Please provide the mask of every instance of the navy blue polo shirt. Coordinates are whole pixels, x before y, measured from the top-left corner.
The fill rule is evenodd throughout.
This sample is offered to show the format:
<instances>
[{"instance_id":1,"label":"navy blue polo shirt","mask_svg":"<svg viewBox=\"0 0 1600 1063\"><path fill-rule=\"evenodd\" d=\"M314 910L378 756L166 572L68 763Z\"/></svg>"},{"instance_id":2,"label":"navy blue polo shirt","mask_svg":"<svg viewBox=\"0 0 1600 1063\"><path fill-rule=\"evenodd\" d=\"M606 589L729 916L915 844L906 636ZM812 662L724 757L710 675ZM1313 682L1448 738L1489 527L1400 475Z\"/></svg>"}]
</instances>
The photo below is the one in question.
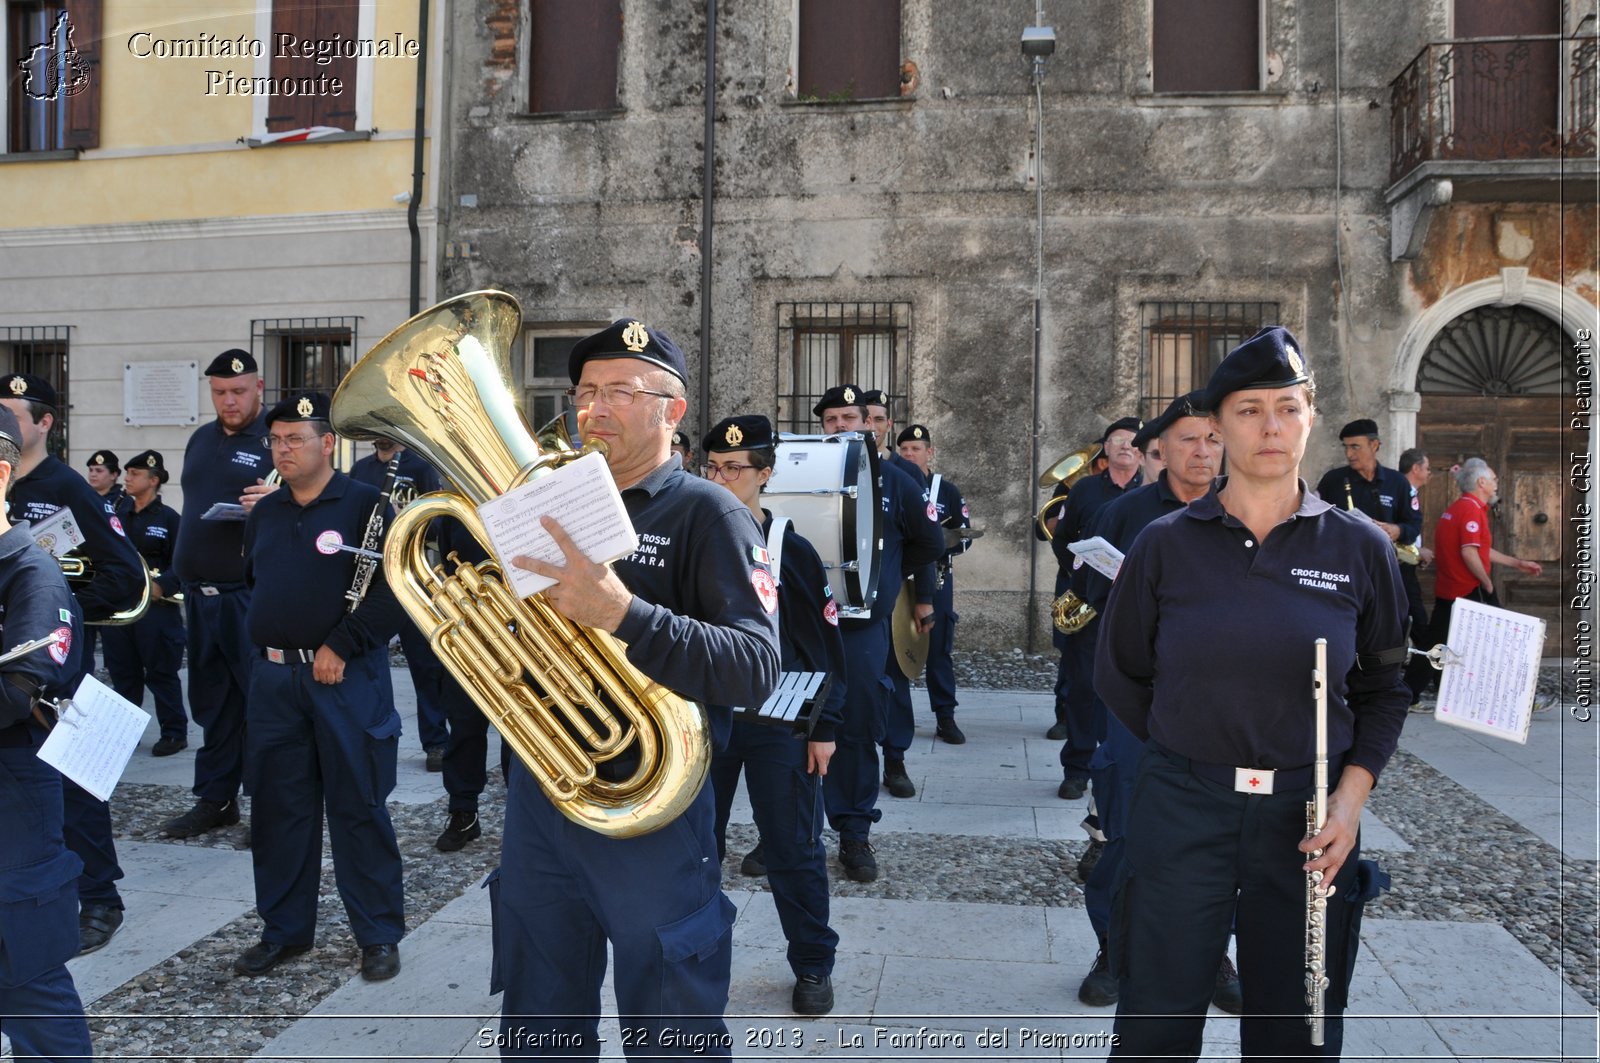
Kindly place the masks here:
<instances>
[{"instance_id":1,"label":"navy blue polo shirt","mask_svg":"<svg viewBox=\"0 0 1600 1063\"><path fill-rule=\"evenodd\" d=\"M897 451L892 451L881 458L881 463L891 465L904 471L919 487L926 488L928 479L916 463L899 455Z\"/></svg>"},{"instance_id":2,"label":"navy blue polo shirt","mask_svg":"<svg viewBox=\"0 0 1600 1063\"><path fill-rule=\"evenodd\" d=\"M880 550L878 594L869 619L854 618L844 621L848 626L887 623L892 613L903 582L908 578L914 579L914 592L917 603L932 603L938 579L933 565L944 552L943 535L937 523L929 519L924 488L895 465L885 462L879 465L881 493L880 498L884 516Z\"/></svg>"},{"instance_id":3,"label":"navy blue polo shirt","mask_svg":"<svg viewBox=\"0 0 1600 1063\"><path fill-rule=\"evenodd\" d=\"M441 481L438 473L430 463L410 450L401 450L399 454L399 465L397 469L396 489L408 481L419 495L439 490ZM351 478L381 490L386 476L388 463L381 461L374 452L358 460L349 473Z\"/></svg>"},{"instance_id":4,"label":"navy blue polo shirt","mask_svg":"<svg viewBox=\"0 0 1600 1063\"><path fill-rule=\"evenodd\" d=\"M361 547L369 518L380 497L377 490L336 471L319 495L302 508L287 485L258 500L244 526L244 579L253 590L246 618L251 641L259 647L314 650L326 644L344 660L385 645L400 627L401 609L384 580L382 562L377 565L360 609L349 614L346 594L354 580L358 555L339 546Z\"/></svg>"},{"instance_id":5,"label":"navy blue polo shirt","mask_svg":"<svg viewBox=\"0 0 1600 1063\"><path fill-rule=\"evenodd\" d=\"M1082 478L1071 487L1051 541L1052 548L1062 572L1071 573L1075 557L1068 548L1071 543L1080 541L1087 536L1090 522L1100 507L1115 498L1142 485L1142 472L1137 471L1125 486L1118 486L1107 470L1094 476ZM1074 589L1083 593L1075 584Z\"/></svg>"},{"instance_id":6,"label":"navy blue polo shirt","mask_svg":"<svg viewBox=\"0 0 1600 1063\"><path fill-rule=\"evenodd\" d=\"M1391 543L1367 518L1332 507L1309 493L1303 481L1301 507L1262 541L1224 509L1216 494L1225 477L1204 497L1149 524L1133 543L1109 594L1096 652L1095 685L1100 697L1137 738L1153 740L1182 756L1214 764L1275 769L1303 767L1314 762L1313 640L1328 639L1328 750L1378 776L1396 747L1411 698L1398 664L1357 671L1356 654L1375 654L1401 646L1407 605Z\"/></svg>"},{"instance_id":7,"label":"navy blue polo shirt","mask_svg":"<svg viewBox=\"0 0 1600 1063\"><path fill-rule=\"evenodd\" d=\"M29 690L37 689L50 698L67 694L66 685L81 673L81 613L54 557L34 544L29 527L17 523L0 535L0 644L8 650L31 640L65 630L66 644L37 650L0 665L0 729L28 719L32 706ZM20 686L9 679L14 676L23 681Z\"/></svg>"},{"instance_id":8,"label":"navy blue polo shirt","mask_svg":"<svg viewBox=\"0 0 1600 1063\"><path fill-rule=\"evenodd\" d=\"M941 477L937 499L933 499L933 512L929 515L942 528L971 528L968 506L958 487L946 477ZM964 538L958 541L956 545L943 550L940 562L942 568L947 569L952 558L969 550L972 540ZM923 495L925 502L932 487L932 477L928 478L928 488Z\"/></svg>"},{"instance_id":9,"label":"navy blue polo shirt","mask_svg":"<svg viewBox=\"0 0 1600 1063\"><path fill-rule=\"evenodd\" d=\"M826 570L814 547L789 524L785 528L780 560L779 585L779 639L782 671L828 672L833 678L827 699L820 709L810 739L819 742L832 742L843 716L847 679L843 642L839 628L838 609L829 585ZM769 535L773 518L769 512L763 511L762 535Z\"/></svg>"},{"instance_id":10,"label":"navy blue polo shirt","mask_svg":"<svg viewBox=\"0 0 1600 1063\"><path fill-rule=\"evenodd\" d=\"M273 471L272 457L262 442L267 432L264 411L240 433L229 436L217 420L197 428L186 446L181 481L184 497L184 508L175 560L178 576L182 582L237 583L244 580L242 550L245 522L200 519L215 502L238 504L244 490Z\"/></svg>"},{"instance_id":11,"label":"navy blue polo shirt","mask_svg":"<svg viewBox=\"0 0 1600 1063\"><path fill-rule=\"evenodd\" d=\"M634 597L615 635L627 645L627 658L642 674L706 707L716 748L724 748L731 726L731 705L760 705L776 687L780 661L777 632L778 593L771 573L765 561L765 542L749 509L728 490L686 472L675 454L638 483L620 492L639 539L638 550L613 564L614 571Z\"/></svg>"},{"instance_id":12,"label":"navy blue polo shirt","mask_svg":"<svg viewBox=\"0 0 1600 1063\"><path fill-rule=\"evenodd\" d=\"M1125 554L1138 535L1146 526L1170 512L1184 508L1185 504L1171 491L1167 471L1163 469L1155 483L1146 484L1109 501L1096 512L1086 532L1091 537L1098 535ZM1111 589L1111 581L1090 566L1085 565L1083 576L1085 591L1081 596L1086 603L1100 611Z\"/></svg>"},{"instance_id":13,"label":"navy blue polo shirt","mask_svg":"<svg viewBox=\"0 0 1600 1063\"><path fill-rule=\"evenodd\" d=\"M1347 465L1329 470L1318 483L1317 493L1324 501L1337 508L1347 508L1346 485L1350 488L1348 496L1357 510L1380 522L1396 524L1401 528L1398 544L1408 545L1416 542L1422 531L1422 515L1419 501L1409 480L1396 470L1378 465L1374 480L1367 480Z\"/></svg>"},{"instance_id":14,"label":"navy blue polo shirt","mask_svg":"<svg viewBox=\"0 0 1600 1063\"><path fill-rule=\"evenodd\" d=\"M137 508L131 496L124 496L119 503L118 514L125 532L150 571L162 573L156 580L165 595L175 594L181 587L172 566L180 522L179 513L163 503L158 493L143 510Z\"/></svg>"},{"instance_id":15,"label":"navy blue polo shirt","mask_svg":"<svg viewBox=\"0 0 1600 1063\"><path fill-rule=\"evenodd\" d=\"M81 475L54 456L48 456L26 476L14 480L10 492L10 519L39 523L63 508L70 508L86 541L76 550L93 562L93 577L75 590L85 621L99 621L135 604L144 588L144 572L136 552L124 533L120 519L105 510L105 499L92 489Z\"/></svg>"}]
</instances>

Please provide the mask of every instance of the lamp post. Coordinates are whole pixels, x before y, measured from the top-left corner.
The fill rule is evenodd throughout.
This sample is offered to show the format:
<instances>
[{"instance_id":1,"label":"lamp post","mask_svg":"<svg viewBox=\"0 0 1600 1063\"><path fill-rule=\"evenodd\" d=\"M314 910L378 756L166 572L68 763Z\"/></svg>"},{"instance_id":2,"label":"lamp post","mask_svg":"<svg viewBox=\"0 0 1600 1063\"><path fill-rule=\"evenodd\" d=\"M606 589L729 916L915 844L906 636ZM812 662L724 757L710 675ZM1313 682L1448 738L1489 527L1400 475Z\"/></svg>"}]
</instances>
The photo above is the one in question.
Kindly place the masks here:
<instances>
[{"instance_id":1,"label":"lamp post","mask_svg":"<svg viewBox=\"0 0 1600 1063\"><path fill-rule=\"evenodd\" d=\"M1043 26L1042 0L1038 0L1036 8L1036 24L1023 29L1020 49L1029 63L1036 98L1035 119L1034 172L1036 195L1036 271L1033 313L1032 388L1030 410L1030 468L1028 482L1033 485L1038 480L1040 419L1040 379L1042 363L1042 319L1044 292L1044 208L1042 84L1046 59L1054 53L1056 40L1053 27ZM1028 648L1032 650L1037 632L1037 610L1034 600L1037 582L1038 546L1035 542L1030 552L1026 637Z\"/></svg>"}]
</instances>

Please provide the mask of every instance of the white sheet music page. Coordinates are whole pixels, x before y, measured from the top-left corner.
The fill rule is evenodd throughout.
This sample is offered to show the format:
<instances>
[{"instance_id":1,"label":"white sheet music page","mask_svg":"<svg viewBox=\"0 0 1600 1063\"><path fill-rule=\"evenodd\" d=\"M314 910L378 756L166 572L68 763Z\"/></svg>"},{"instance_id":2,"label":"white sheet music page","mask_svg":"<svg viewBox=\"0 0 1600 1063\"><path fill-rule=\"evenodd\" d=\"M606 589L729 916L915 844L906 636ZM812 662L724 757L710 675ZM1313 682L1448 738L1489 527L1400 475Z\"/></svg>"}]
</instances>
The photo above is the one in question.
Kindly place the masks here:
<instances>
[{"instance_id":1,"label":"white sheet music page","mask_svg":"<svg viewBox=\"0 0 1600 1063\"><path fill-rule=\"evenodd\" d=\"M70 508L64 506L49 517L31 526L31 532L36 544L58 558L69 553L85 541L85 535L78 526L76 519Z\"/></svg>"},{"instance_id":2,"label":"white sheet music page","mask_svg":"<svg viewBox=\"0 0 1600 1063\"><path fill-rule=\"evenodd\" d=\"M556 581L509 564L513 557L523 555L564 565L565 559L552 537L545 531L538 518L551 515L586 556L598 563L606 563L634 553L641 546L604 458L592 452L478 507L492 548L515 594L525 599L551 585Z\"/></svg>"},{"instance_id":3,"label":"white sheet music page","mask_svg":"<svg viewBox=\"0 0 1600 1063\"><path fill-rule=\"evenodd\" d=\"M1113 581L1119 572L1125 554L1100 536L1096 536L1069 544L1068 549L1079 559Z\"/></svg>"},{"instance_id":4,"label":"white sheet music page","mask_svg":"<svg viewBox=\"0 0 1600 1063\"><path fill-rule=\"evenodd\" d=\"M1546 626L1544 621L1526 615L1460 598L1453 606L1436 715L1442 722L1523 744L1527 741Z\"/></svg>"},{"instance_id":5,"label":"white sheet music page","mask_svg":"<svg viewBox=\"0 0 1600 1063\"><path fill-rule=\"evenodd\" d=\"M101 801L109 799L150 719L150 714L120 696L90 675L86 675L37 755Z\"/></svg>"}]
</instances>

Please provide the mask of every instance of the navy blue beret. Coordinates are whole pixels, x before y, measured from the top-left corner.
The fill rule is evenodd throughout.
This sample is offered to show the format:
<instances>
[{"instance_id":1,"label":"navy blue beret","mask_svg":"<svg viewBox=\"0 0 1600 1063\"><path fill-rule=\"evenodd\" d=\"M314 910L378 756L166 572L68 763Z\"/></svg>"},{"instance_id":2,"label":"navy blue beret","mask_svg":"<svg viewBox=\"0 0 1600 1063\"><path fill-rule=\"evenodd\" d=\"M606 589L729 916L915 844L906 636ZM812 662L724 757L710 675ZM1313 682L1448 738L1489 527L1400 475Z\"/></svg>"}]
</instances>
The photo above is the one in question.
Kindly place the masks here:
<instances>
[{"instance_id":1,"label":"navy blue beret","mask_svg":"<svg viewBox=\"0 0 1600 1063\"><path fill-rule=\"evenodd\" d=\"M898 434L896 438L896 445L914 441L923 442L932 445L931 434L926 426L918 424L912 424Z\"/></svg>"},{"instance_id":2,"label":"navy blue beret","mask_svg":"<svg viewBox=\"0 0 1600 1063\"><path fill-rule=\"evenodd\" d=\"M165 483L168 478L168 473L164 466L164 458L160 452L153 450L146 450L130 458L127 466L129 470L139 469L144 470L155 475L161 483Z\"/></svg>"},{"instance_id":3,"label":"navy blue beret","mask_svg":"<svg viewBox=\"0 0 1600 1063\"><path fill-rule=\"evenodd\" d=\"M850 383L829 388L824 394L821 399L813 408L813 414L820 418L824 411L835 408L865 405L867 401L866 397L868 393Z\"/></svg>"},{"instance_id":4,"label":"navy blue beret","mask_svg":"<svg viewBox=\"0 0 1600 1063\"><path fill-rule=\"evenodd\" d=\"M16 398L28 400L55 409L58 405L58 396L53 386L44 378L33 374L23 373L13 373L0 380L0 398Z\"/></svg>"},{"instance_id":5,"label":"navy blue beret","mask_svg":"<svg viewBox=\"0 0 1600 1063\"><path fill-rule=\"evenodd\" d=\"M591 360L628 358L642 360L672 373L681 381L687 384L687 370L685 357L673 341L663 332L649 328L634 318L621 318L605 329L580 340L574 345L569 356L569 376L574 385L579 381L584 364Z\"/></svg>"},{"instance_id":6,"label":"navy blue beret","mask_svg":"<svg viewBox=\"0 0 1600 1063\"><path fill-rule=\"evenodd\" d=\"M884 407L886 411L890 408L890 400L887 393L880 389L867 389L861 393L860 403L867 405L876 405Z\"/></svg>"},{"instance_id":7,"label":"navy blue beret","mask_svg":"<svg viewBox=\"0 0 1600 1063\"><path fill-rule=\"evenodd\" d=\"M1205 391L1205 407L1212 412L1218 411L1224 398L1237 391L1253 389L1278 389L1305 383L1310 379L1298 340L1283 326L1269 326L1263 328L1228 354L1213 373Z\"/></svg>"},{"instance_id":8,"label":"navy blue beret","mask_svg":"<svg viewBox=\"0 0 1600 1063\"><path fill-rule=\"evenodd\" d=\"M1143 427L1143 423L1139 418L1130 416L1121 418L1109 424L1097 442L1104 443L1114 432L1124 430L1136 433Z\"/></svg>"},{"instance_id":9,"label":"navy blue beret","mask_svg":"<svg viewBox=\"0 0 1600 1063\"><path fill-rule=\"evenodd\" d=\"M306 392L282 400L266 414L266 424L269 426L278 421L297 422L319 420L324 421L329 420L331 399L325 392Z\"/></svg>"},{"instance_id":10,"label":"navy blue beret","mask_svg":"<svg viewBox=\"0 0 1600 1063\"><path fill-rule=\"evenodd\" d=\"M114 453L108 450L95 451L86 463L86 467L104 466L115 473L120 471L119 459Z\"/></svg>"},{"instance_id":11,"label":"navy blue beret","mask_svg":"<svg viewBox=\"0 0 1600 1063\"><path fill-rule=\"evenodd\" d=\"M1377 423L1371 418L1361 418L1353 421L1344 426L1339 433L1339 438L1343 440L1352 437L1363 436L1373 439L1380 439Z\"/></svg>"},{"instance_id":12,"label":"navy blue beret","mask_svg":"<svg viewBox=\"0 0 1600 1063\"><path fill-rule=\"evenodd\" d=\"M1207 415L1203 404L1204 392L1199 388L1173 400L1160 416L1147 422L1134 437L1133 445L1143 451L1149 442L1157 438L1176 421L1185 417Z\"/></svg>"},{"instance_id":13,"label":"navy blue beret","mask_svg":"<svg viewBox=\"0 0 1600 1063\"><path fill-rule=\"evenodd\" d=\"M712 427L702 440L702 451L712 453L773 448L776 441L771 421L764 415L754 414L725 418Z\"/></svg>"},{"instance_id":14,"label":"navy blue beret","mask_svg":"<svg viewBox=\"0 0 1600 1063\"><path fill-rule=\"evenodd\" d=\"M16 416L9 408L0 403L0 436L8 440L14 445L20 448L21 444L21 432Z\"/></svg>"},{"instance_id":15,"label":"navy blue beret","mask_svg":"<svg viewBox=\"0 0 1600 1063\"><path fill-rule=\"evenodd\" d=\"M243 349L234 348L225 351L216 356L204 371L204 375L210 377L229 378L257 372L258 366L252 355Z\"/></svg>"}]
</instances>

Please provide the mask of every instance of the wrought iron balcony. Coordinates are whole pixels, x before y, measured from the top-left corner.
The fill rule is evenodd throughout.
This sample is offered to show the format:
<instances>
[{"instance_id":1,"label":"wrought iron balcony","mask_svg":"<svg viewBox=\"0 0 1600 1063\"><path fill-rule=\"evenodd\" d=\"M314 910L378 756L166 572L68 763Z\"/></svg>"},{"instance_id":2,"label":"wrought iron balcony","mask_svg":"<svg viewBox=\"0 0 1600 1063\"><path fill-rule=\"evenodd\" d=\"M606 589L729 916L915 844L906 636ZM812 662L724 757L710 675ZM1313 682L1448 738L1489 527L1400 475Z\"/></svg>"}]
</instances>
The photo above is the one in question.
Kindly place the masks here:
<instances>
[{"instance_id":1,"label":"wrought iron balcony","mask_svg":"<svg viewBox=\"0 0 1600 1063\"><path fill-rule=\"evenodd\" d=\"M1489 162L1512 160L1594 158L1597 145L1597 37L1591 30L1572 36L1532 36L1462 39L1430 43L1391 84L1391 182L1397 182L1424 163L1443 160Z\"/></svg>"}]
</instances>

